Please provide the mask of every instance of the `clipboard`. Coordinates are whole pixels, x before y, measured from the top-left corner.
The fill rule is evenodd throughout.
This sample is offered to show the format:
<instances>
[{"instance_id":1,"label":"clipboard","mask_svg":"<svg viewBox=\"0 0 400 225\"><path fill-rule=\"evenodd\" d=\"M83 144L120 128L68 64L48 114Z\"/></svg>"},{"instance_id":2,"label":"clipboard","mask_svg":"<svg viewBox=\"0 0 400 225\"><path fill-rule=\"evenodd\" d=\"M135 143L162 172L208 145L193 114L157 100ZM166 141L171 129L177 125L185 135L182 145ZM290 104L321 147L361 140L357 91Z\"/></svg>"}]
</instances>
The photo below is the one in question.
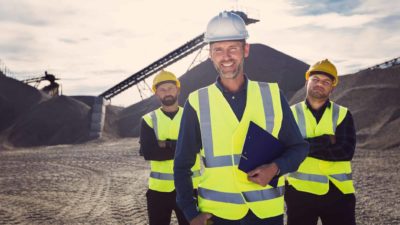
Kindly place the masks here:
<instances>
[{"instance_id":1,"label":"clipboard","mask_svg":"<svg viewBox=\"0 0 400 225\"><path fill-rule=\"evenodd\" d=\"M241 157L239 163L238 168L244 172L247 173L261 165L270 163L274 160L282 155L284 150L283 146L279 140L250 120L250 122L248 130L244 144ZM272 186L276 187L278 180L278 176L276 176L268 183Z\"/></svg>"}]
</instances>

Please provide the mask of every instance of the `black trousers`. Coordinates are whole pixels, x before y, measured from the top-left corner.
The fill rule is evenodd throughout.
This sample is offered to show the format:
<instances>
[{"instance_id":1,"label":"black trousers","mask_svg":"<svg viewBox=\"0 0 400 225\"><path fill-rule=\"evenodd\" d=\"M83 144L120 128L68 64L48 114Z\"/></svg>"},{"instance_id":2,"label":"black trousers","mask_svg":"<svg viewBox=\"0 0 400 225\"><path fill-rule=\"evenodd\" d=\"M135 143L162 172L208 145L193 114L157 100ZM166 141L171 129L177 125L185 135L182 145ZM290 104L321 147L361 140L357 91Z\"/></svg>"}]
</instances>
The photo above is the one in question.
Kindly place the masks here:
<instances>
[{"instance_id":1,"label":"black trousers","mask_svg":"<svg viewBox=\"0 0 400 225\"><path fill-rule=\"evenodd\" d=\"M287 209L287 214L288 218L287 225L316 225L319 217L321 220L323 225L355 225L355 204L356 200L354 194L344 194L334 185L330 182L329 190L327 194L321 196L298 191L292 186L286 186L285 198Z\"/></svg>"},{"instance_id":2,"label":"black trousers","mask_svg":"<svg viewBox=\"0 0 400 225\"><path fill-rule=\"evenodd\" d=\"M160 192L149 189L146 193L149 222L150 225L170 225L172 211L176 211L175 212L179 225L189 225L189 222L185 218L183 213L178 207L176 203L176 191L170 192Z\"/></svg>"}]
</instances>

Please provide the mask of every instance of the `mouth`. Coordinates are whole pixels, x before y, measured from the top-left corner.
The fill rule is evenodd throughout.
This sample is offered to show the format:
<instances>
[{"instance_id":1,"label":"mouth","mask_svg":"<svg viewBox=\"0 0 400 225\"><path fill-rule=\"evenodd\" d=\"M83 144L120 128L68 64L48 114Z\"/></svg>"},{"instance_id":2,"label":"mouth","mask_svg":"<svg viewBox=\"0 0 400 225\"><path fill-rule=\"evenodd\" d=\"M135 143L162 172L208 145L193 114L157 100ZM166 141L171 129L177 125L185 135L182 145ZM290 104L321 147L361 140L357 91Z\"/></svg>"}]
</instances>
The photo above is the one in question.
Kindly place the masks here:
<instances>
[{"instance_id":1,"label":"mouth","mask_svg":"<svg viewBox=\"0 0 400 225\"><path fill-rule=\"evenodd\" d=\"M319 87L316 87L312 90L317 91L323 92L324 90L323 89Z\"/></svg>"},{"instance_id":2,"label":"mouth","mask_svg":"<svg viewBox=\"0 0 400 225\"><path fill-rule=\"evenodd\" d=\"M232 62L225 62L220 64L224 67L229 67L233 66L234 63Z\"/></svg>"},{"instance_id":3,"label":"mouth","mask_svg":"<svg viewBox=\"0 0 400 225\"><path fill-rule=\"evenodd\" d=\"M220 68L225 71L229 71L234 69L235 65L235 63L231 61L229 62L224 62L220 64Z\"/></svg>"}]
</instances>

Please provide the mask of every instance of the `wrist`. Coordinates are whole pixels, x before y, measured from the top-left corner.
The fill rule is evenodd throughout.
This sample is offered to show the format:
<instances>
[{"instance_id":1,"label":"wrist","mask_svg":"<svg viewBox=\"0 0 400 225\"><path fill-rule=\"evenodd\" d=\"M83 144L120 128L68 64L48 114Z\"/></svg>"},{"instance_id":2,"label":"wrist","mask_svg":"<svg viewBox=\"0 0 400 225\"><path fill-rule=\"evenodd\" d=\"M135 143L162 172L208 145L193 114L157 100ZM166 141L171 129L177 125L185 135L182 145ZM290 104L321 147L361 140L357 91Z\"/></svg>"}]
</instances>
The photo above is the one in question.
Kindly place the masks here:
<instances>
[{"instance_id":1,"label":"wrist","mask_svg":"<svg viewBox=\"0 0 400 225\"><path fill-rule=\"evenodd\" d=\"M275 170L275 176L278 176L280 172L280 170L278 166L274 161L272 164Z\"/></svg>"}]
</instances>

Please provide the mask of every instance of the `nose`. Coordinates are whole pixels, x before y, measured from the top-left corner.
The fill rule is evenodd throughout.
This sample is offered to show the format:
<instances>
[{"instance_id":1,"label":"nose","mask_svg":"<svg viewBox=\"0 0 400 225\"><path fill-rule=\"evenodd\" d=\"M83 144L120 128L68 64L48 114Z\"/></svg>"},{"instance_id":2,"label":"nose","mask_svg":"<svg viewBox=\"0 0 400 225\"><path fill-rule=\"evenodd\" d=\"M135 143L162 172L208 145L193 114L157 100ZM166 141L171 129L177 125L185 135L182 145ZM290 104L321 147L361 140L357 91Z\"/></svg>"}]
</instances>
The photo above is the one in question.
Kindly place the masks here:
<instances>
[{"instance_id":1,"label":"nose","mask_svg":"<svg viewBox=\"0 0 400 225\"><path fill-rule=\"evenodd\" d=\"M226 60L231 58L231 54L230 54L229 50L224 50L222 56L223 59Z\"/></svg>"}]
</instances>

